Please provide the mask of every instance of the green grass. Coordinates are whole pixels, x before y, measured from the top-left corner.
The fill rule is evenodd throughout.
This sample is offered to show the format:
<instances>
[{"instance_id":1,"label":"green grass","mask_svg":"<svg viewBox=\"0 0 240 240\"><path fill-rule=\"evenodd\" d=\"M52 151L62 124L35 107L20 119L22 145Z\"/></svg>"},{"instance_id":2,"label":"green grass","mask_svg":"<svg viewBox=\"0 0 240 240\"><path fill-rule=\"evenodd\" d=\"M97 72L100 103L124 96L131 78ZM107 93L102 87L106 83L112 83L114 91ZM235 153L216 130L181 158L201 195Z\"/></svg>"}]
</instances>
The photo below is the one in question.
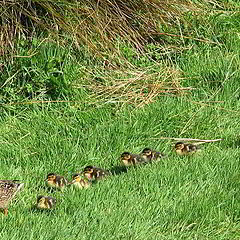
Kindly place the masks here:
<instances>
[{"instance_id":1,"label":"green grass","mask_svg":"<svg viewBox=\"0 0 240 240\"><path fill-rule=\"evenodd\" d=\"M12 105L1 105L0 120L0 179L18 179L25 183L25 187L17 196L9 208L9 217L0 216L0 239L6 240L19 239L56 239L60 240L71 239L95 240L100 239L132 239L147 240L164 239L168 240L183 239L214 239L219 240L240 239L240 197L239 193L240 183L240 133L239 117L240 100L239 41L237 37L240 31L237 14L224 13L215 18L208 16L208 27L201 26L196 29L200 36L222 44L201 43L191 40L182 41L187 50L183 51L170 51L163 55L160 46L148 46L159 62L169 59L182 74L181 86L194 87L190 94L175 96L159 96L154 103L138 108L130 104L118 104L103 102L99 104L89 104L89 88L74 89L74 84L83 83L101 68L101 63L85 56L79 56L71 50L51 45L44 45L39 49L36 57L15 60L14 64L8 64L1 81L9 88L10 93L6 93L6 88L2 89L1 102L5 103L23 100L23 95L28 93L21 79L34 85L33 93L47 93L35 98L48 100L46 82L56 83L54 99L76 100L68 103L55 102ZM72 174L91 164L109 169L120 165L120 154L125 151L137 153L147 146L162 151L169 156L161 162L131 169L126 173L110 177L85 190L76 191L69 188L62 192L49 192L45 187L44 180L49 172L55 172L71 179ZM224 138L221 142L202 144L203 151L196 156L188 157L177 157L172 150L173 141L159 139L163 137L177 137L207 139ZM37 211L34 207L38 195L49 195L57 198L56 210L48 211ZM134 57L132 64L138 67L144 65L140 57L139 63ZM145 66L151 66L152 61L144 55ZM53 75L54 71L62 71L64 75ZM18 78L10 78L19 69ZM23 45L22 56L27 48ZM17 90L11 96L11 89ZM129 60L133 57L130 51ZM94 69L90 74L88 69ZM42 78L41 85L37 85Z\"/></svg>"},{"instance_id":2,"label":"green grass","mask_svg":"<svg viewBox=\"0 0 240 240\"><path fill-rule=\"evenodd\" d=\"M66 239L74 237L85 239L239 239L239 168L239 112L233 112L235 103L231 100L231 93L235 91L238 84L232 85L231 80L223 91L214 96L225 103L227 110L217 109L218 102L212 107L190 103L192 99L196 100L196 96L174 98L164 97L155 103L140 109L135 109L130 106L115 112L116 109L107 106L80 110L72 104L47 104L26 107L22 112L18 111L11 115L7 110L1 117L1 146L0 159L1 178L21 179L26 185L9 209L9 216L1 218L1 239ZM68 189L62 193L58 192L49 193L44 187L44 179L48 173L53 171L71 178L71 174L82 169L84 165L92 164L109 169L120 164L119 155L125 150L138 152L147 146L163 151L170 156L160 163L132 169L127 173L115 176L98 183L88 190L76 191ZM172 141L156 139L162 136L202 138L206 139L225 138L222 142L205 144L201 153L197 156L186 158L177 157L172 151ZM39 212L31 209L40 193L56 197L58 201L56 209L49 212Z\"/></svg>"}]
</instances>

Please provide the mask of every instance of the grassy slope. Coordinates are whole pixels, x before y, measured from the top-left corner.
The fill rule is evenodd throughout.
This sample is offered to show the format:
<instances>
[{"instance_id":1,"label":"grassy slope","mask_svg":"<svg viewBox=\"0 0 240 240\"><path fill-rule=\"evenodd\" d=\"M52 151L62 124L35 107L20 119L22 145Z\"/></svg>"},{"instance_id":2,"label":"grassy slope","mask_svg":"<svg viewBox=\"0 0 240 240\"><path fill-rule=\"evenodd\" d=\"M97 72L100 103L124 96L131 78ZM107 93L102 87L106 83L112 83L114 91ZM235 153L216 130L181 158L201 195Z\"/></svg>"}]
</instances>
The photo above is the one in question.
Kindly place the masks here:
<instances>
[{"instance_id":1,"label":"grassy slope","mask_svg":"<svg viewBox=\"0 0 240 240\"><path fill-rule=\"evenodd\" d=\"M174 98L162 97L155 103L140 109L135 109L130 106L122 108L117 111L114 107L106 105L98 108L92 108L80 105L62 103L33 105L13 110L3 110L1 114L0 129L1 152L0 173L1 178L21 179L26 186L9 210L9 217L0 217L0 235L1 239L95 239L240 239L239 226L240 213L239 180L239 156L240 152L239 147L239 116L240 96L239 49L237 39L228 37L222 46L200 44L174 60L179 68L184 72L186 78L184 85L196 87L192 95ZM111 177L95 185L90 189L77 192L69 189L62 193L48 193L44 186L43 180L49 172L54 171L71 179L71 174L88 164L109 168L119 165L119 154L126 150L138 152L147 146L169 153L169 157L160 163L132 169L128 173ZM171 141L157 139L163 136L187 137L207 139L224 138L223 142L204 144L204 150L199 155L191 158L176 157L172 152ZM57 198L58 204L54 211L46 212L39 212L32 209L38 194L48 194ZM195 104L196 100L205 104Z\"/></svg>"},{"instance_id":2,"label":"grassy slope","mask_svg":"<svg viewBox=\"0 0 240 240\"><path fill-rule=\"evenodd\" d=\"M41 238L64 239L76 236L83 239L155 239L159 238L164 239L194 239L236 239L240 237L238 232L239 206L239 113L224 111L211 107L204 107L192 104L185 98L173 99L168 98L144 108L134 111L123 111L114 116L112 110L108 108L85 111L81 111L71 106L45 106L25 111L14 116L7 116L1 122L1 162L0 166L2 178L21 179L25 184L25 188L18 199L16 204L11 206L9 217L1 220L3 239L35 239L41 231ZM50 213L42 213L31 211L31 207L35 202L37 194L49 194L43 187L43 180L48 172L54 171L70 178L72 173L80 169L87 164L93 164L108 168L119 164L119 154L125 150L139 152L144 146L150 146L168 153L170 157L161 163L132 170L125 174L113 177L96 185L91 189L80 192L67 191L63 193L51 193L58 198L58 205L56 210ZM191 158L180 158L171 153L171 142L152 139L159 136L179 136L212 139L221 137L225 139L222 143L206 144L202 153L198 156ZM215 96L220 100L227 100L222 93Z\"/></svg>"}]
</instances>

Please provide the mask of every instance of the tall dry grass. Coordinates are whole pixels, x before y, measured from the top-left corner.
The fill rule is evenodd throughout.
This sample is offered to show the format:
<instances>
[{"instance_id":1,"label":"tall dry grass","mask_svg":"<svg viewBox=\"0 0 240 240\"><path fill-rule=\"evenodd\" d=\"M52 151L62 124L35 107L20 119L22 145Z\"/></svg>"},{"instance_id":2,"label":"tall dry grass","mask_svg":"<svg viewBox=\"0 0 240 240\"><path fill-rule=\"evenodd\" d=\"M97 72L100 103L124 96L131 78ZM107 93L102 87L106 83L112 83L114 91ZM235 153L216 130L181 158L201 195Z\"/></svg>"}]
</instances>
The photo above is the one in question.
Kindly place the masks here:
<instances>
[{"instance_id":1,"label":"tall dry grass","mask_svg":"<svg viewBox=\"0 0 240 240\"><path fill-rule=\"evenodd\" d=\"M191 19L183 17L188 13L192 16L200 16L207 13L209 9L220 9L223 3L216 1L201 1L179 0L120 0L57 0L0 0L0 57L11 59L13 63L18 51L18 40L31 40L40 34L47 38L65 46L73 44L77 50L85 49L90 52L91 56L103 59L103 72L101 81L97 81L94 77L94 71L86 75L87 81L86 85L93 95L95 100L130 103L139 106L152 102L158 96L164 94L177 95L190 90L182 87L181 80L183 75L170 63L164 62L160 68L153 66L132 66L128 59L135 56L124 56L121 46L131 46L136 50L134 54L139 54L140 58L144 53L145 47L150 43L157 43L159 48L166 56L173 49L179 52L187 48L182 45L184 39L196 39L193 32L189 31L191 27ZM29 96L43 96L43 90L37 84L37 80L33 81L31 76L22 80L21 70L17 66L13 73L8 73L1 85L13 89L13 95L19 94L27 85L35 91ZM52 91L48 84L39 84L44 86L44 92L51 93ZM80 80L74 84L73 88L83 87ZM4 69L4 60L0 61L0 70ZM147 61L154 61L153 57L146 55ZM21 77L21 88L16 82ZM26 57L30 58L34 55L30 53ZM166 47L167 44L172 46L172 49ZM209 41L204 39L197 39L200 41ZM114 67L114 72L109 68ZM10 99L7 93L6 99Z\"/></svg>"},{"instance_id":2,"label":"tall dry grass","mask_svg":"<svg viewBox=\"0 0 240 240\"><path fill-rule=\"evenodd\" d=\"M35 0L29 0L25 1L21 0L0 0L0 38L1 56L7 52L7 47L14 50L14 40L23 37L31 37L32 35L41 31L45 31L59 40L65 41L71 37L77 47L86 46L97 55L103 55L115 50L115 44L114 40L119 39L129 42L138 49L142 50L145 43L152 41L161 40L160 34L164 28L177 26L182 20L182 16L184 12L195 8L191 1L183 0L184 1L172 0L168 1L162 0L135 0L131 1L125 0L117 1L119 0L82 0L78 1L74 0L62 0L58 1L50 0L39 1Z\"/></svg>"}]
</instances>

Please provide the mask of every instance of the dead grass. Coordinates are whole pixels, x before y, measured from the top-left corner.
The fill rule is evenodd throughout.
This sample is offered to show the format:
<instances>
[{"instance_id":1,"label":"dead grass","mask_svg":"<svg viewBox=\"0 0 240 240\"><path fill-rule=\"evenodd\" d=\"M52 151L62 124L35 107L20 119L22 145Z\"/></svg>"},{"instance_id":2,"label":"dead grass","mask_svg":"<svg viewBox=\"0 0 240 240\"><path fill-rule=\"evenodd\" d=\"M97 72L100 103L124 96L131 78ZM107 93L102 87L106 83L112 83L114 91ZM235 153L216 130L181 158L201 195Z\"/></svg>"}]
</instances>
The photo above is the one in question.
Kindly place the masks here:
<instances>
[{"instance_id":1,"label":"dead grass","mask_svg":"<svg viewBox=\"0 0 240 240\"><path fill-rule=\"evenodd\" d=\"M70 38L80 50L83 45L95 54L99 56L106 56L111 52L115 52L115 40L119 39L130 42L136 49L141 51L147 42L159 41L165 42L159 35L162 30L162 25L166 28L178 28L178 26L183 20L183 14L187 11L196 11L195 6L191 1L183 0L185 1L172 0L168 1L160 0L135 0L131 1L125 0L118 1L118 0L111 1L107 0L99 1L100 0L58 1L49 0L41 1L33 0L24 1L18 0L12 1L0 0L0 37L1 55L5 54L8 48L14 50L14 40L24 37L30 38L36 33L40 31L47 31L56 40L66 44Z\"/></svg>"},{"instance_id":2,"label":"dead grass","mask_svg":"<svg viewBox=\"0 0 240 240\"><path fill-rule=\"evenodd\" d=\"M215 43L207 39L195 38L191 31L191 23L186 21L183 15L187 12L199 16L207 12L204 3L200 4L189 0L171 0L167 1L163 0L112 0L78 0L63 0L59 1L49 0L42 1L32 0L23 1L19 0L0 0L0 56L9 56L13 62L15 57L31 57L34 53L28 56L19 56L15 44L17 39L30 39L41 31L48 32L47 39L52 39L65 46L74 44L79 51L83 48L89 50L89 55L103 60L103 68L96 73L96 70L89 70L83 84L81 79L73 85L77 88L86 87L90 92L89 102L101 104L108 102L130 104L141 107L154 101L160 96L177 96L190 93L193 88L189 87L183 87L181 83L182 75L180 71L172 66L157 63L149 67L137 67L130 64L116 44L118 41L137 49L136 54L145 54L145 46L149 43L157 43L166 55L173 51L185 51L184 39L190 39L210 43ZM216 1L204 1L209 4L219 8ZM113 66L110 62L119 62L118 66ZM0 70L4 67L0 64Z\"/></svg>"},{"instance_id":3,"label":"dead grass","mask_svg":"<svg viewBox=\"0 0 240 240\"><path fill-rule=\"evenodd\" d=\"M89 102L96 104L107 103L113 103L130 104L136 107L140 107L153 102L160 96L179 96L185 94L189 94L193 88L189 87L183 87L181 84L182 76L181 72L173 67L168 67L158 64L156 64L150 67L140 68L131 66L131 68L122 69L101 73L89 72L88 80L83 84L75 84L74 88L86 88L90 90Z\"/></svg>"}]
</instances>

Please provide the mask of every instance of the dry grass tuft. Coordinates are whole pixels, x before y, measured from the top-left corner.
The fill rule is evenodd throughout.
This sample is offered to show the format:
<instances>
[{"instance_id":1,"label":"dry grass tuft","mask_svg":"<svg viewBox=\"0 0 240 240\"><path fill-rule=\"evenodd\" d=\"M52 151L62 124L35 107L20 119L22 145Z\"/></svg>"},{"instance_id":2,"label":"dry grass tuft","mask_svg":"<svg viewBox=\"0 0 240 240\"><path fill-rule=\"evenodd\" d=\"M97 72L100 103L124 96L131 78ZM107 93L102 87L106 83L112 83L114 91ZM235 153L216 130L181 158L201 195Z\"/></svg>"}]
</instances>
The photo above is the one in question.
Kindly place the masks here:
<instances>
[{"instance_id":1,"label":"dry grass tuft","mask_svg":"<svg viewBox=\"0 0 240 240\"><path fill-rule=\"evenodd\" d=\"M178 96L189 93L194 88L188 87L182 87L181 84L182 77L181 72L173 67L165 67L159 64L157 64L150 67L140 68L133 67L124 70L123 69L105 72L103 74L94 72L89 72L88 80L84 85L80 84L77 84L73 87L80 88L88 88L91 92L89 102L96 104L105 103L111 103L130 104L136 107L140 107L153 102L160 96ZM89 81L91 75L93 77Z\"/></svg>"}]
</instances>

